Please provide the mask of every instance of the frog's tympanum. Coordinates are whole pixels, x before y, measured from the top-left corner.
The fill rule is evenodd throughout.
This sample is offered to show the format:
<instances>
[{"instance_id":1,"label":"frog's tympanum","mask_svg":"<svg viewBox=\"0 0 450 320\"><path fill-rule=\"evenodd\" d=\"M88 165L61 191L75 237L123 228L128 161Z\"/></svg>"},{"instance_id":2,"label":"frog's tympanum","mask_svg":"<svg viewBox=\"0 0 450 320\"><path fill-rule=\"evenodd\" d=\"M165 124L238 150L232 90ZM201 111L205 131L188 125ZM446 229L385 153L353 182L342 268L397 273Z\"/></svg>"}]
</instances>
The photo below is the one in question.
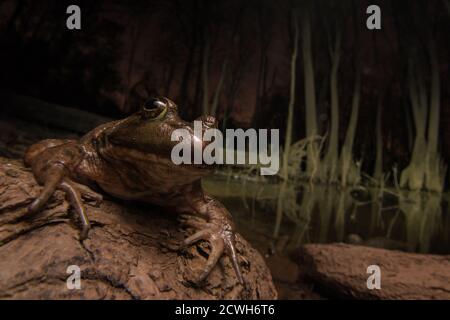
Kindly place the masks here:
<instances>
[{"instance_id":1,"label":"frog's tympanum","mask_svg":"<svg viewBox=\"0 0 450 320\"><path fill-rule=\"evenodd\" d=\"M167 98L155 98L146 102L138 112L122 120L107 123L96 128L78 140L44 140L31 146L25 156L25 163L31 167L36 179L43 187L42 192L28 207L29 215L41 210L56 189L63 190L67 195L71 205L80 217L82 223L81 240L87 237L90 226L82 201L82 197L100 200L102 196L91 190L92 185L117 198L142 201L170 208L183 215L185 224L197 230L192 236L187 237L184 241L185 246L191 245L200 240L208 241L211 249L206 265L196 281L201 282L207 277L224 252L230 257L238 279L243 284L243 280L237 259L234 229L231 215L221 203L205 194L201 186L201 178L210 172L210 167L204 164L192 165L185 164L175 165L171 160L171 149L180 141L171 141L171 135L174 130L182 128L189 131L194 141L193 125L179 118L176 104ZM200 118L204 131L217 125L214 116L205 116ZM201 146L206 148L207 142L202 142Z\"/></svg>"}]
</instances>

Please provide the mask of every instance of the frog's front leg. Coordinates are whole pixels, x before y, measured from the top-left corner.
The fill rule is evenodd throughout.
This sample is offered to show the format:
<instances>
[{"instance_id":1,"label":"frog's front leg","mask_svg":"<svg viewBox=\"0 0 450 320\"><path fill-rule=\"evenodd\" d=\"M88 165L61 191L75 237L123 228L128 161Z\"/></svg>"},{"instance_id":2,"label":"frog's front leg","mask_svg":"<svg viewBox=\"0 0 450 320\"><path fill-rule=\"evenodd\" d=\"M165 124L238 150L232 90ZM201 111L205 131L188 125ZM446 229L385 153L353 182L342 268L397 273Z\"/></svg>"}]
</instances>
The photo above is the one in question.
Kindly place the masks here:
<instances>
[{"instance_id":1,"label":"frog's front leg","mask_svg":"<svg viewBox=\"0 0 450 320\"><path fill-rule=\"evenodd\" d=\"M36 213L42 209L56 190L59 189L65 192L69 199L70 204L79 216L82 224L82 230L80 234L81 241L86 238L90 227L90 223L83 206L81 198L82 194L86 194L88 197L95 198L97 194L84 185L81 189L79 184L70 179L70 174L82 159L82 153L75 143L70 143L60 146L53 150L48 150L37 156L31 161L32 169L37 181L44 186L39 196L27 207L27 216Z\"/></svg>"},{"instance_id":2,"label":"frog's front leg","mask_svg":"<svg viewBox=\"0 0 450 320\"><path fill-rule=\"evenodd\" d=\"M203 269L196 282L200 283L208 276L221 257L225 252L231 260L235 272L239 282L244 286L244 280L240 269L235 244L235 237L234 226L231 215L225 207L218 201L208 196L204 196L189 199L190 206L186 207L180 208L183 213L190 213L182 215L183 223L198 230L198 231L184 240L184 246L191 245L201 240L209 241L211 250L208 259ZM198 215L206 219L204 220L197 218Z\"/></svg>"},{"instance_id":3,"label":"frog's front leg","mask_svg":"<svg viewBox=\"0 0 450 320\"><path fill-rule=\"evenodd\" d=\"M60 184L65 174L65 170L63 164L55 163L57 164L50 165L44 174L46 176L40 181L44 180L44 186L41 192L37 198L28 206L28 214L33 214L39 212L45 205Z\"/></svg>"}]
</instances>

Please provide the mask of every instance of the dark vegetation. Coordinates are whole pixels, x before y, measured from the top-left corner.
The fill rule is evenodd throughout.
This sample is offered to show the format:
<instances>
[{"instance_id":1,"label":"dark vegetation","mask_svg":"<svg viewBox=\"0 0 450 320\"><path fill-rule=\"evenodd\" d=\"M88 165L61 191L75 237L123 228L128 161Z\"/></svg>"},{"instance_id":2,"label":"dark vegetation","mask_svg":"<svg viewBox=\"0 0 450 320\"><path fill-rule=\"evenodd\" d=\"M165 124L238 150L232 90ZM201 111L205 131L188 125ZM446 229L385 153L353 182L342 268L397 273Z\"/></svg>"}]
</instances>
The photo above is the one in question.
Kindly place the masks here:
<instances>
[{"instance_id":1,"label":"dark vegetation","mask_svg":"<svg viewBox=\"0 0 450 320\"><path fill-rule=\"evenodd\" d=\"M362 161L363 171L373 174L376 156L375 130L378 105L382 107L383 172L397 165L402 169L408 165L414 145L414 125L407 79L411 69L419 72L425 86L430 87L430 42L433 43L441 84L449 81L448 57L450 52L448 37L450 26L448 1L376 1L382 10L382 31L368 31L365 26L368 1L228 1L174 0L132 1L77 1L82 9L82 31L71 31L65 28L67 1L40 1L18 0L1 3L0 44L1 88L40 98L44 100L116 117L136 110L145 96L158 94L170 96L180 105L185 116L192 118L207 112L216 114L224 127L281 128L281 137L285 137L290 81L290 56L293 44L292 12L299 11L300 30L307 17L311 24L311 49L315 87L317 134L331 133L330 78L333 46L340 35L340 62L337 76L339 107L339 128L346 128L349 122L355 78L361 78L360 102L353 155ZM299 50L297 67L296 98L293 119L292 142L306 136L304 88L304 50ZM441 86L440 103L439 149L448 160L447 133L449 94L447 86ZM347 130L338 130L337 143L343 144ZM301 29L299 40L304 36Z\"/></svg>"}]
</instances>

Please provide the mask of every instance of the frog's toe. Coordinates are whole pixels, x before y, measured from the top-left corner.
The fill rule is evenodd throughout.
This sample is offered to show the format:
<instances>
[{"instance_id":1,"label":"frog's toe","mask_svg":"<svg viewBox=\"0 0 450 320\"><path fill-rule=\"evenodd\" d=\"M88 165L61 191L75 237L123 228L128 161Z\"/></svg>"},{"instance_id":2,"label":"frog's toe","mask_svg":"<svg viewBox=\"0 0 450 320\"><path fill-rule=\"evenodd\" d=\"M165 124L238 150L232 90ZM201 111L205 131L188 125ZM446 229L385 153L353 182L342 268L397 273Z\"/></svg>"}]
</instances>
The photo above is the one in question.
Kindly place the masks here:
<instances>
[{"instance_id":1,"label":"frog's toe","mask_svg":"<svg viewBox=\"0 0 450 320\"><path fill-rule=\"evenodd\" d=\"M88 193L82 193L82 197L86 200L88 201L92 201L94 206L98 207L103 201L103 196L93 191L92 191Z\"/></svg>"},{"instance_id":2,"label":"frog's toe","mask_svg":"<svg viewBox=\"0 0 450 320\"><path fill-rule=\"evenodd\" d=\"M86 240L88 238L88 234L90 229L90 225L89 224L87 225L83 225L82 229L81 229L79 237L80 241Z\"/></svg>"},{"instance_id":3,"label":"frog's toe","mask_svg":"<svg viewBox=\"0 0 450 320\"><path fill-rule=\"evenodd\" d=\"M219 260L222 255L224 251L224 243L222 239L218 238L210 237L209 241L211 248L210 253L208 259L199 276L197 280L198 284L204 281L208 276Z\"/></svg>"},{"instance_id":4,"label":"frog's toe","mask_svg":"<svg viewBox=\"0 0 450 320\"><path fill-rule=\"evenodd\" d=\"M202 230L195 233L184 240L184 245L187 246L191 245L201 240L208 240L210 232L207 230Z\"/></svg>"},{"instance_id":5,"label":"frog's toe","mask_svg":"<svg viewBox=\"0 0 450 320\"><path fill-rule=\"evenodd\" d=\"M244 286L244 282L237 257L235 245L235 237L233 231L222 228L218 230L212 226L209 222L210 228L201 230L190 236L183 241L185 246L191 245L201 240L204 240L209 242L211 248L208 259L199 276L195 282L200 283L206 279L221 257L225 252L230 258L235 272L239 282Z\"/></svg>"},{"instance_id":6,"label":"frog's toe","mask_svg":"<svg viewBox=\"0 0 450 320\"><path fill-rule=\"evenodd\" d=\"M211 224L210 224L203 219L200 218L192 215L180 215L179 218L180 222L184 225L188 227L191 227L199 230L211 228Z\"/></svg>"},{"instance_id":7,"label":"frog's toe","mask_svg":"<svg viewBox=\"0 0 450 320\"><path fill-rule=\"evenodd\" d=\"M95 206L99 206L102 202L104 197L100 194L92 190L92 189L85 185L76 182L72 180L66 179L67 183L68 182L80 192L82 198L88 201L92 201L93 202Z\"/></svg>"},{"instance_id":8,"label":"frog's toe","mask_svg":"<svg viewBox=\"0 0 450 320\"><path fill-rule=\"evenodd\" d=\"M245 284L240 267L237 256L237 252L235 244L235 236L234 232L228 232L231 233L227 235L224 240L225 249L232 263L233 268L235 272L239 282L241 285L245 286Z\"/></svg>"}]
</instances>

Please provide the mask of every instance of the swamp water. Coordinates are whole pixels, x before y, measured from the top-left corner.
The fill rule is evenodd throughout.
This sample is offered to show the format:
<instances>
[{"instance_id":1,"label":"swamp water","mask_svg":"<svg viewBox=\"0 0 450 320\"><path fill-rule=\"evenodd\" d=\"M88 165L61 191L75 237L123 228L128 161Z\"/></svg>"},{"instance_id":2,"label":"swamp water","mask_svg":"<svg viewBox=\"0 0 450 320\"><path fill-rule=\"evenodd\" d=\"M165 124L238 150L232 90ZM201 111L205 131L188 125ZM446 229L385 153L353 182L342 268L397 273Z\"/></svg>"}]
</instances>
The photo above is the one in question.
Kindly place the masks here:
<instances>
[{"instance_id":1,"label":"swamp water","mask_svg":"<svg viewBox=\"0 0 450 320\"><path fill-rule=\"evenodd\" d=\"M306 243L321 243L344 242L389 249L423 253L450 254L450 210L448 194L441 194L358 187L340 188L336 186L313 184L306 183L288 186L282 197L283 209L281 216L277 216L276 209L280 184L224 178L214 176L203 181L205 190L223 202L233 215L239 232L267 257L275 252L282 255Z\"/></svg>"}]
</instances>

